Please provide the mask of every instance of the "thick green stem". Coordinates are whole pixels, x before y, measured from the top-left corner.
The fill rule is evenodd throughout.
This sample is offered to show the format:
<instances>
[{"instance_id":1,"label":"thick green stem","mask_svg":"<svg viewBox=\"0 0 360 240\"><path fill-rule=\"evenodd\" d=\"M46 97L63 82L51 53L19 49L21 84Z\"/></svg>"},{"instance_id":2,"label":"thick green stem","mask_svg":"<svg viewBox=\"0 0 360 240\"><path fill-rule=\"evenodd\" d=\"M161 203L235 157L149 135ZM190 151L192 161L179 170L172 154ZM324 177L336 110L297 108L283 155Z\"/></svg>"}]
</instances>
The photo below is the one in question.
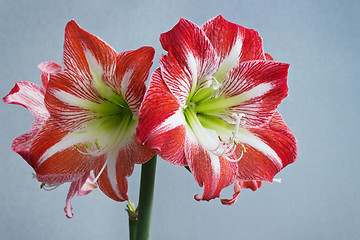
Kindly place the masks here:
<instances>
[{"instance_id":1,"label":"thick green stem","mask_svg":"<svg viewBox=\"0 0 360 240\"><path fill-rule=\"evenodd\" d=\"M129 239L132 240L136 240L136 236L137 224L137 220L129 220Z\"/></svg>"},{"instance_id":2,"label":"thick green stem","mask_svg":"<svg viewBox=\"0 0 360 240\"><path fill-rule=\"evenodd\" d=\"M138 219L136 236L136 240L150 240L151 221L153 201L154 189L155 178L156 160L156 155L146 163L142 165L141 175L140 192L139 196L138 215Z\"/></svg>"}]
</instances>

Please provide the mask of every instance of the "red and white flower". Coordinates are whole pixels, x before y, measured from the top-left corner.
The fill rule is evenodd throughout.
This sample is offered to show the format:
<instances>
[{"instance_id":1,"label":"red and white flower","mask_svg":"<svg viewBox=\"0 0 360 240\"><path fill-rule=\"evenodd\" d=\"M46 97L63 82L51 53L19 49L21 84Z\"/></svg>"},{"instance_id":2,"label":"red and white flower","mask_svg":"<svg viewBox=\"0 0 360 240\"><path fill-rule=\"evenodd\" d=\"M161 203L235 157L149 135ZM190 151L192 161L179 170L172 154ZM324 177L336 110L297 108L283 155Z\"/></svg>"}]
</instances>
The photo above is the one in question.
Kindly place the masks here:
<instances>
[{"instance_id":1,"label":"red and white flower","mask_svg":"<svg viewBox=\"0 0 360 240\"><path fill-rule=\"evenodd\" d=\"M20 154L34 169L38 180L49 185L56 185L66 182L72 182L68 196L65 210L68 216L72 217L70 200L75 194L84 195L84 188L92 170L95 177L91 189L98 185L105 194L116 201L124 201L128 199L127 192L127 177L131 175L135 164L141 164L147 161L153 156L154 152L148 148L140 145L136 138L136 128L139 108L146 90L145 83L148 76L154 54L153 47L143 47L136 50L123 52L119 54L102 40L80 28L73 19L66 25L64 46L63 67L53 62L46 62L39 65L42 75L42 87L29 82L18 82L9 94L3 99L5 103L18 104L28 108L34 116L34 121L29 132L15 139L12 145L12 150Z\"/></svg>"},{"instance_id":2,"label":"red and white flower","mask_svg":"<svg viewBox=\"0 0 360 240\"><path fill-rule=\"evenodd\" d=\"M160 58L160 67L152 75L149 86L140 109L138 128L138 141L154 149L165 160L179 166L188 166L200 186L204 186L203 196L195 195L196 200L208 200L219 197L222 189L234 183L235 192L232 199L222 199L223 204L231 204L235 202L241 189L248 188L255 190L260 186L262 181L272 182L275 175L283 168L295 160L297 153L297 146L295 138L276 109L281 102L287 95L287 73L289 64L272 61L263 51L262 40L256 31L228 22L219 15L205 23L200 27L184 18L170 31L161 35L160 40L163 47L168 53Z\"/></svg>"}]
</instances>

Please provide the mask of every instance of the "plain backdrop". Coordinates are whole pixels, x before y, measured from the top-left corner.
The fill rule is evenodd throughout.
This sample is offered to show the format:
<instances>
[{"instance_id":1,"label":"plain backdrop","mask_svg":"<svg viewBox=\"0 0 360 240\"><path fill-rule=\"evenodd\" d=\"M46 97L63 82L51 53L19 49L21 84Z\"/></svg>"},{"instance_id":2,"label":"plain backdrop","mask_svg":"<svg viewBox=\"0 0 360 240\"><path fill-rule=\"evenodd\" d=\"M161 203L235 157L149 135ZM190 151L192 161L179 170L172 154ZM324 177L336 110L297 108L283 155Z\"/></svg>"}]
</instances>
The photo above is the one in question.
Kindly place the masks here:
<instances>
[{"instance_id":1,"label":"plain backdrop","mask_svg":"<svg viewBox=\"0 0 360 240\"><path fill-rule=\"evenodd\" d=\"M199 25L221 13L225 19L260 32L263 39L265 51L269 53L278 61L291 63L288 79L289 95L279 107L286 122L296 135L299 143L299 155L297 161L275 177L283 179L281 184L264 183L262 188L255 192L244 190L235 206L223 206L218 199L207 202L198 202L193 199L194 195L202 192L189 172L159 159L157 167L152 233L152 240L171 239L225 239L229 240L248 239L360 239L359 175L360 171L359 137L360 87L359 79L360 1L300 1L274 0L248 1L238 0L210 1L199 0L167 1L82 1L40 1L24 0L20 1L0 0L0 96L5 96L14 85L14 81L30 81L40 84L40 72L36 66L43 61L62 62L62 52L64 28L68 21L75 19L81 27L103 39L119 52L146 46L153 46L156 51L152 71L159 66L158 59L164 53L158 40L160 34L169 30L183 17ZM1 104L0 173L0 239L128 239L126 204L113 201L97 190L87 196L73 198L74 218L70 220L66 218L63 209L69 184L64 184L54 191L46 192L39 188L40 184L31 177L33 171L21 157L10 150L12 139L28 131L33 118L24 107ZM138 165L129 180L129 195L132 201L137 202L140 170ZM232 193L231 187L223 191L223 197L229 197Z\"/></svg>"}]
</instances>

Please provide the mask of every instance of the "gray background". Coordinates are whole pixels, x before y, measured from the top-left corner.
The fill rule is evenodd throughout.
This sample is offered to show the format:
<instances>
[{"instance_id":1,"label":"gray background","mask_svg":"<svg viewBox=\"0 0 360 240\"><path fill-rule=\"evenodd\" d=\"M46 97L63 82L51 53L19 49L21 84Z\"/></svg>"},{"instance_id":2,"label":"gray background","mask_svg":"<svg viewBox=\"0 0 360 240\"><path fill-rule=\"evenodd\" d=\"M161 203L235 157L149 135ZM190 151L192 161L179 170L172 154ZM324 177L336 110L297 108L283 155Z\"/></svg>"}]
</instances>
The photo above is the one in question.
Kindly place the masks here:
<instances>
[{"instance_id":1,"label":"gray background","mask_svg":"<svg viewBox=\"0 0 360 240\"><path fill-rule=\"evenodd\" d=\"M2 1L0 3L0 50L1 82L0 95L4 97L13 86L15 81L30 81L40 84L40 72L37 68L38 63L50 60L61 63L64 28L67 21L74 19L86 30L101 37L119 52L148 45L157 49L152 70L158 67L159 54L164 53L158 40L159 34L170 30L182 16L200 25L220 13L228 20L259 31L264 41L264 47L276 60L291 63L288 80L290 96L280 105L280 110L289 126L297 136L300 152L296 163L284 169L277 177L284 181L280 184L265 183L256 193L245 189L233 207L222 206L218 200L198 203L193 199L193 195L202 192L188 172L163 161L158 161L152 233L154 239L360 239L359 176L359 102L359 49L360 39L359 24L360 1L248 1L126 1ZM32 179L32 169L16 154L10 151L11 141L20 134L27 132L32 121L32 115L23 107L1 104L1 128L0 239L128 239L127 216L124 203L118 203L109 199L98 190L85 197L75 198L73 204L75 217L71 220L67 219L63 211L64 203L69 185L64 185L51 192L39 190L39 183ZM130 198L137 203L140 168L138 166L129 181ZM231 188L222 192L226 198L231 195Z\"/></svg>"}]
</instances>

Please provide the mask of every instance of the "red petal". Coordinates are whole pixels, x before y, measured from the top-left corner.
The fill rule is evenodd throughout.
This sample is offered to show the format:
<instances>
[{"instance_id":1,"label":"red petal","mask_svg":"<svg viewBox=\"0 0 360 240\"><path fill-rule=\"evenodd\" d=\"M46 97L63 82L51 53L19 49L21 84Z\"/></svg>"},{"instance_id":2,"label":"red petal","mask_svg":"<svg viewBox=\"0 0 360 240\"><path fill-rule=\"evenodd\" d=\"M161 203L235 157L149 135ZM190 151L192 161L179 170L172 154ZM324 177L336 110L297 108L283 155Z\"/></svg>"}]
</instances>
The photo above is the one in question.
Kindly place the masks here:
<instances>
[{"instance_id":1,"label":"red petal","mask_svg":"<svg viewBox=\"0 0 360 240\"><path fill-rule=\"evenodd\" d=\"M265 52L265 56L266 60L273 61L274 59L270 54L266 53Z\"/></svg>"},{"instance_id":2,"label":"red petal","mask_svg":"<svg viewBox=\"0 0 360 240\"><path fill-rule=\"evenodd\" d=\"M154 151L144 146L141 146L134 136L124 142L123 147L119 151L115 152L110 152L104 155L101 161L97 161L95 170L94 171L95 176L101 174L99 178L98 183L101 190L109 197L117 201L123 201L128 200L127 192L128 188L127 177L131 176L134 168L135 163L142 164L146 162L154 155ZM107 160L106 167L102 173L100 172Z\"/></svg>"},{"instance_id":3,"label":"red petal","mask_svg":"<svg viewBox=\"0 0 360 240\"><path fill-rule=\"evenodd\" d=\"M205 32L215 49L217 54L221 57L222 62L229 54L238 40L242 46L241 53L239 57L241 62L245 61L254 60L265 60L263 51L262 40L259 35L255 30L245 28L239 25L230 22L226 20L220 15L212 19L202 25L201 27Z\"/></svg>"},{"instance_id":4,"label":"red petal","mask_svg":"<svg viewBox=\"0 0 360 240\"><path fill-rule=\"evenodd\" d=\"M64 57L64 64L67 70L72 72L76 75L81 75L85 77L84 80L85 80L84 84L89 84L89 79L93 79L90 71L91 63L87 57L91 56L95 58L96 62L102 67L103 73L103 77L107 77L111 76L114 69L117 55L116 51L107 44L102 40L96 36L80 28L78 24L73 20L68 22L65 29Z\"/></svg>"},{"instance_id":5,"label":"red petal","mask_svg":"<svg viewBox=\"0 0 360 240\"><path fill-rule=\"evenodd\" d=\"M123 158L123 151L116 156L116 152L113 157L110 153L106 154L106 159L97 162L97 166L94 171L95 176L98 176L106 160L108 161L106 167L100 176L97 182L100 188L107 196L116 201L124 201L128 200L127 191L128 190L127 177L131 175L133 171L134 167L133 163L127 159Z\"/></svg>"},{"instance_id":6,"label":"red petal","mask_svg":"<svg viewBox=\"0 0 360 240\"><path fill-rule=\"evenodd\" d=\"M206 200L208 201L215 198L220 197L220 193L222 189L228 186L233 182L236 175L236 170L237 168L236 163L231 162L221 157L220 158L214 155L210 154L197 143L190 140L191 141L186 141L186 147L185 152L187 161L189 165L190 169L193 174L195 179L201 187L204 186L203 196L201 197L197 195L195 197L196 200Z\"/></svg>"},{"instance_id":7,"label":"red petal","mask_svg":"<svg viewBox=\"0 0 360 240\"><path fill-rule=\"evenodd\" d=\"M180 106L177 100L170 92L166 86L160 75L160 68L154 71L151 78L148 89L145 95L144 100L140 108L139 117L137 128L137 138L141 143L150 147L151 148L156 150L161 157L177 165L187 165L184 161L185 121L178 116L177 112L179 112Z\"/></svg>"},{"instance_id":8,"label":"red petal","mask_svg":"<svg viewBox=\"0 0 360 240\"><path fill-rule=\"evenodd\" d=\"M3 102L10 104L15 104L23 106L27 108L31 112L35 119L31 126L31 128L29 132L18 137L13 141L11 148L20 155L27 161L29 161L29 150L33 139L43 124L49 116L49 114L45 106L44 101L44 89L36 84L29 82L17 82L14 87L8 95L3 98Z\"/></svg>"},{"instance_id":9,"label":"red petal","mask_svg":"<svg viewBox=\"0 0 360 240\"><path fill-rule=\"evenodd\" d=\"M63 130L54 120L50 118L46 122L33 141L30 151L29 163L34 169L36 171L38 180L50 184L55 183L59 183L76 179L81 175L92 170L94 167L94 157L80 153L74 145L76 144L81 147L83 143L71 133Z\"/></svg>"},{"instance_id":10,"label":"red petal","mask_svg":"<svg viewBox=\"0 0 360 240\"><path fill-rule=\"evenodd\" d=\"M66 200L66 204L64 210L66 214L66 217L70 218L74 217L73 216L72 210L73 208L71 204L71 200L81 189L81 188L85 183L90 174L91 173L85 173L79 180L72 182L68 192Z\"/></svg>"},{"instance_id":11,"label":"red petal","mask_svg":"<svg viewBox=\"0 0 360 240\"><path fill-rule=\"evenodd\" d=\"M221 203L225 205L231 205L235 203L238 199L240 193L243 188L249 188L254 191L261 187L262 183L263 182L257 181L235 181L234 184L234 193L231 199L221 199Z\"/></svg>"},{"instance_id":12,"label":"red petal","mask_svg":"<svg viewBox=\"0 0 360 240\"><path fill-rule=\"evenodd\" d=\"M172 93L178 97L178 93L185 91L186 97L189 93L190 89L197 87L200 88L205 85L206 82L211 79L211 75L218 69L219 60L210 42L203 31L195 24L185 19L181 19L177 25L172 30L160 35L160 41L164 49L169 52L167 57L163 57L160 62L164 80ZM186 99L180 98L182 105ZM173 79L174 75L177 78Z\"/></svg>"},{"instance_id":13,"label":"red petal","mask_svg":"<svg viewBox=\"0 0 360 240\"><path fill-rule=\"evenodd\" d=\"M129 161L134 164L142 164L146 162L151 158L154 156L155 152L151 149L147 147L140 144L137 140L135 134L134 136L127 140L126 141L126 142L120 151L119 156L121 155L123 159L127 159L127 161Z\"/></svg>"},{"instance_id":14,"label":"red petal","mask_svg":"<svg viewBox=\"0 0 360 240\"><path fill-rule=\"evenodd\" d=\"M174 56L175 55L162 55L160 59L161 73L163 79L166 84L166 88L168 88L172 94L176 97L177 100L183 107L186 103L186 101L189 96L191 90L192 84L192 73L187 69L179 64Z\"/></svg>"},{"instance_id":15,"label":"red petal","mask_svg":"<svg viewBox=\"0 0 360 240\"><path fill-rule=\"evenodd\" d=\"M287 126L278 112L275 112L268 125L266 125L261 128L254 128L250 129L253 135L259 139L264 144L263 147L256 147L256 144L247 143L239 136L239 141L244 143L246 150L246 152L238 163L238 180L250 180L267 181L272 182L274 177L282 168L295 161L297 154L297 143L295 137ZM239 146L236 153L240 155L241 148ZM276 154L279 162L273 159L274 154ZM272 152L264 147L265 145L271 148L273 152Z\"/></svg>"},{"instance_id":16,"label":"red petal","mask_svg":"<svg viewBox=\"0 0 360 240\"><path fill-rule=\"evenodd\" d=\"M67 71L55 74L50 76L51 80L48 85L45 100L46 105L52 117L66 130L74 130L79 128L84 123L96 118L95 113L84 107L85 103L83 102L96 103L100 103L101 97L97 92L93 91L90 87L83 84L84 81L83 76L71 74L73 73Z\"/></svg>"},{"instance_id":17,"label":"red petal","mask_svg":"<svg viewBox=\"0 0 360 240\"><path fill-rule=\"evenodd\" d=\"M109 85L114 86L117 92L122 93L123 97L134 114L137 114L146 89L145 82L147 80L155 51L152 47L143 47L133 51L128 51L120 53L117 58L117 62L115 72L115 77L110 79Z\"/></svg>"},{"instance_id":18,"label":"red petal","mask_svg":"<svg viewBox=\"0 0 360 240\"><path fill-rule=\"evenodd\" d=\"M75 21L70 21L67 25L65 31L64 56L64 72L50 75L51 80L47 88L47 92L45 102L52 116L58 119L59 123L66 129L71 130L78 128L81 124L94 118L87 110L77 104L79 101L87 101L97 103L102 98L94 86L97 86L95 80L104 82L113 77L116 61L117 53L102 40L80 28Z\"/></svg>"},{"instance_id":19,"label":"red petal","mask_svg":"<svg viewBox=\"0 0 360 240\"><path fill-rule=\"evenodd\" d=\"M252 29L245 29L245 37L241 51L240 62L243 62L253 60L265 60L265 56L264 54L262 42L262 38L260 37L258 32Z\"/></svg>"},{"instance_id":20,"label":"red petal","mask_svg":"<svg viewBox=\"0 0 360 240\"><path fill-rule=\"evenodd\" d=\"M234 113L242 113L246 115L242 119L246 127L254 127L263 125L267 123L280 103L287 95L288 90L287 83L287 73L289 64L275 62L273 61L252 61L248 62L240 63L238 67L229 73L225 78L219 94L228 97L234 97L238 98L239 104L225 110L224 113L230 116Z\"/></svg>"},{"instance_id":21,"label":"red petal","mask_svg":"<svg viewBox=\"0 0 360 240\"><path fill-rule=\"evenodd\" d=\"M31 112L35 119L46 119L49 115L44 103L44 96L45 92L43 88L33 83L29 82L16 82L14 88L10 92L10 93L3 98L3 101L8 104L15 104L20 105L26 108Z\"/></svg>"},{"instance_id":22,"label":"red petal","mask_svg":"<svg viewBox=\"0 0 360 240\"><path fill-rule=\"evenodd\" d=\"M46 89L50 78L50 74L58 73L58 72L62 71L62 67L58 64L54 62L44 62L40 64L39 63L38 67L40 70L42 74L41 77L43 87Z\"/></svg>"}]
</instances>

